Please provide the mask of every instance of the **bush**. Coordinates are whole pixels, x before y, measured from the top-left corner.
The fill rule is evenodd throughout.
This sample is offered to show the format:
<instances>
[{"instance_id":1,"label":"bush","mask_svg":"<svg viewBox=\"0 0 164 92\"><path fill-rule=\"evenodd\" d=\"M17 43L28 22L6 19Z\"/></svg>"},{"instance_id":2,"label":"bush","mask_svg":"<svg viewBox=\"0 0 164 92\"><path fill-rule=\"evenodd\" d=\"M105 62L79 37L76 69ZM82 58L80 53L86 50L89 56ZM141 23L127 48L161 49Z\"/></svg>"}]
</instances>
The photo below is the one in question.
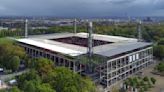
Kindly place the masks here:
<instances>
[{"instance_id":1,"label":"bush","mask_svg":"<svg viewBox=\"0 0 164 92\"><path fill-rule=\"evenodd\" d=\"M149 81L149 78L147 76L142 79L147 82Z\"/></svg>"},{"instance_id":2,"label":"bush","mask_svg":"<svg viewBox=\"0 0 164 92\"><path fill-rule=\"evenodd\" d=\"M128 79L124 81L124 84L134 88L136 88L140 91L138 92L145 92L146 91L153 86L153 83L154 85L156 81L153 77L149 78L146 76L143 78L139 77L129 78ZM150 82L150 80L151 80L151 81ZM151 82L152 82L152 83L151 84Z\"/></svg>"},{"instance_id":3,"label":"bush","mask_svg":"<svg viewBox=\"0 0 164 92\"><path fill-rule=\"evenodd\" d=\"M156 66L155 70L156 68L158 72L164 72L164 63L162 63L164 62L160 63Z\"/></svg>"},{"instance_id":4,"label":"bush","mask_svg":"<svg viewBox=\"0 0 164 92\"><path fill-rule=\"evenodd\" d=\"M143 88L140 88L139 92L145 92Z\"/></svg>"},{"instance_id":5,"label":"bush","mask_svg":"<svg viewBox=\"0 0 164 92\"><path fill-rule=\"evenodd\" d=\"M10 89L9 92L21 92L21 91L18 87L14 87Z\"/></svg>"},{"instance_id":6,"label":"bush","mask_svg":"<svg viewBox=\"0 0 164 92\"><path fill-rule=\"evenodd\" d=\"M163 38L159 40L158 45L164 45L164 38Z\"/></svg>"},{"instance_id":7,"label":"bush","mask_svg":"<svg viewBox=\"0 0 164 92\"><path fill-rule=\"evenodd\" d=\"M148 86L146 85L144 86L143 87L144 91L148 91Z\"/></svg>"},{"instance_id":8,"label":"bush","mask_svg":"<svg viewBox=\"0 0 164 92\"><path fill-rule=\"evenodd\" d=\"M152 77L150 79L153 84L157 83L156 82L156 79Z\"/></svg>"}]
</instances>

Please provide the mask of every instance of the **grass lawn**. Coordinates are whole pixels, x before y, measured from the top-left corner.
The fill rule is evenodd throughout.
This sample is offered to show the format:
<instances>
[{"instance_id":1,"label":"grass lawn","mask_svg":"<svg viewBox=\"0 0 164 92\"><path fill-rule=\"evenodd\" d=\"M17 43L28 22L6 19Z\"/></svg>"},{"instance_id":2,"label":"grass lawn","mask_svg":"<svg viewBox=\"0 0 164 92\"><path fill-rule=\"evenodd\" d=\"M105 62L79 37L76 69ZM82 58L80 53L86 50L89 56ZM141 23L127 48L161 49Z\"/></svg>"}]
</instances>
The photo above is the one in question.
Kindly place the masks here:
<instances>
[{"instance_id":1,"label":"grass lawn","mask_svg":"<svg viewBox=\"0 0 164 92\"><path fill-rule=\"evenodd\" d=\"M6 38L0 38L0 44L8 44L13 43L13 40L10 39L5 37Z\"/></svg>"}]
</instances>

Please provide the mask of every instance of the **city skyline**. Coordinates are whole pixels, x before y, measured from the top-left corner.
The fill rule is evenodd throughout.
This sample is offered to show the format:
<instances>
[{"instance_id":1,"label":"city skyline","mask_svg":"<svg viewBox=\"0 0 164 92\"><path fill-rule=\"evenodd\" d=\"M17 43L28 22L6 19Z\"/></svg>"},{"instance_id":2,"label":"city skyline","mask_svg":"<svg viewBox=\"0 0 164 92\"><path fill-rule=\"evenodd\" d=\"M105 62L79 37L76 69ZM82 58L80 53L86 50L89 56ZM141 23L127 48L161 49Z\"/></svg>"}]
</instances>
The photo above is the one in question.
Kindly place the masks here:
<instances>
[{"instance_id":1,"label":"city skyline","mask_svg":"<svg viewBox=\"0 0 164 92\"><path fill-rule=\"evenodd\" d=\"M99 17L118 16L162 16L164 15L163 10L164 12L164 6L162 5L164 2L164 1L160 0L80 0L70 0L66 2L67 1L62 0L58 1L60 0L25 0L0 0L1 1L0 6L0 16L48 16L67 17Z\"/></svg>"}]
</instances>

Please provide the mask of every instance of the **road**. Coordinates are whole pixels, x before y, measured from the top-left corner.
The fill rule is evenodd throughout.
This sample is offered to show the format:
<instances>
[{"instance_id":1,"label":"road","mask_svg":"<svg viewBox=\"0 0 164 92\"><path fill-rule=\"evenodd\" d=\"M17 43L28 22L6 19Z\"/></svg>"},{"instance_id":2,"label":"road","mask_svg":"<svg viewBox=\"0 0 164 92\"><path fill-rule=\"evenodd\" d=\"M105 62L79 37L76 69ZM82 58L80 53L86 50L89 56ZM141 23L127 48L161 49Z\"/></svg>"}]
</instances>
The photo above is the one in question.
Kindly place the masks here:
<instances>
[{"instance_id":1,"label":"road","mask_svg":"<svg viewBox=\"0 0 164 92\"><path fill-rule=\"evenodd\" d=\"M10 74L4 75L0 75L0 80L4 81L10 79L11 79L16 76L20 75L29 71L27 68L26 70L25 70L18 72Z\"/></svg>"}]
</instances>

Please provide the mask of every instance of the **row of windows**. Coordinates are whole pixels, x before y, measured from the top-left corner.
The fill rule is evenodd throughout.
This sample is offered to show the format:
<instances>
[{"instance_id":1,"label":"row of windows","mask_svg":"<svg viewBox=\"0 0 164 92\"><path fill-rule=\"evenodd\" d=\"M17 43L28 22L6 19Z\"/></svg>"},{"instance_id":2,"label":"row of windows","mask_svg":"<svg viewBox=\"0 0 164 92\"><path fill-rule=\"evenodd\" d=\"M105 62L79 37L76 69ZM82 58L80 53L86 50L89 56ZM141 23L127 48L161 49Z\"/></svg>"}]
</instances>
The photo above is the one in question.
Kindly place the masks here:
<instances>
[{"instance_id":1,"label":"row of windows","mask_svg":"<svg viewBox=\"0 0 164 92\"><path fill-rule=\"evenodd\" d=\"M149 52L152 52L152 49L148 49L148 50L143 51L132 55L121 58L110 62L108 62L108 66L110 67L112 63L112 66L115 66L121 64L122 65L126 65L135 61L143 58L147 56L151 55L153 54Z\"/></svg>"},{"instance_id":2,"label":"row of windows","mask_svg":"<svg viewBox=\"0 0 164 92\"><path fill-rule=\"evenodd\" d=\"M116 71L114 71L111 73L108 74L112 74L112 78L113 77L120 74L130 70L133 69L134 69L141 66L146 63L150 63L149 60L150 62L151 58L148 58L144 59L131 65L124 67L121 68ZM139 63L141 64L138 64Z\"/></svg>"},{"instance_id":3,"label":"row of windows","mask_svg":"<svg viewBox=\"0 0 164 92\"><path fill-rule=\"evenodd\" d=\"M127 78L129 76L135 73L138 71L145 68L146 67L150 64L149 62L142 65L142 66L136 67L136 68L132 69L118 76L116 76L116 72L115 73L112 73L112 75L110 74L108 75L108 77L113 79L108 80L108 86L112 85L112 84L116 83L116 82L121 80ZM105 77L103 78L103 82L107 82L105 78L107 78L107 77ZM114 78L112 78L113 76ZM115 77L114 76L115 76Z\"/></svg>"},{"instance_id":4,"label":"row of windows","mask_svg":"<svg viewBox=\"0 0 164 92\"><path fill-rule=\"evenodd\" d=\"M32 49L25 47L25 49L27 53L28 54L32 57L43 57L53 60L51 61L56 61L53 63L56 63L54 64L58 66L62 66L69 67L72 71L73 69L73 65L74 67L73 61L66 59L65 59L61 57L59 57L55 54L45 53L48 51L43 52L38 50ZM85 68L85 66L81 64L77 64L77 62L75 68L76 70L83 69Z\"/></svg>"},{"instance_id":5,"label":"row of windows","mask_svg":"<svg viewBox=\"0 0 164 92\"><path fill-rule=\"evenodd\" d=\"M53 55L47 54L49 53L44 53L41 51L36 50L28 48L25 47L26 52L31 56L34 57L43 57L51 59L52 61L56 61L54 62L59 65L61 63L64 61L66 61L67 63L68 60L61 58Z\"/></svg>"}]
</instances>

